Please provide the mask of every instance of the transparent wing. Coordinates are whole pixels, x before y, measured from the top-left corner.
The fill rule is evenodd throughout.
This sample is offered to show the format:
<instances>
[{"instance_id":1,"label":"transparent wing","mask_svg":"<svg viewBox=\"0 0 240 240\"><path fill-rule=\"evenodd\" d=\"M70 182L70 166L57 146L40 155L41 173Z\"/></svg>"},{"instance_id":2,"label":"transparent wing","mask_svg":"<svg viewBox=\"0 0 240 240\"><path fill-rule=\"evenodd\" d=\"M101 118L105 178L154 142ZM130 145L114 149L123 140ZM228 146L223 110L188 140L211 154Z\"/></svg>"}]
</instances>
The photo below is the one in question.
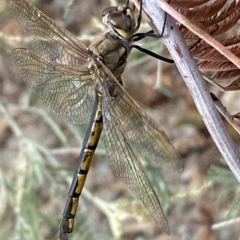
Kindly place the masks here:
<instances>
[{"instance_id":1,"label":"transparent wing","mask_svg":"<svg viewBox=\"0 0 240 240\"><path fill-rule=\"evenodd\" d=\"M36 54L46 60L52 62L54 61L58 63L76 65L82 65L87 63L87 56L86 47L78 39L65 29L59 26L58 25L29 2L24 0L7 0L8 5L11 11L18 21L22 27L25 33L31 40Z\"/></svg>"},{"instance_id":2,"label":"transparent wing","mask_svg":"<svg viewBox=\"0 0 240 240\"><path fill-rule=\"evenodd\" d=\"M118 83L111 73L100 63L102 71L98 71L100 84L100 87L103 93L103 118L105 134L105 142L107 155L111 163L111 165L115 173L143 203L148 211L157 223L161 224L165 228L166 232L169 232L167 221L162 210L159 200L155 192L150 183L140 159L142 158L147 161L151 161L161 167L171 167L179 169L181 168L181 163L173 147L169 142L164 134L157 127L141 110Z\"/></svg>"},{"instance_id":3,"label":"transparent wing","mask_svg":"<svg viewBox=\"0 0 240 240\"><path fill-rule=\"evenodd\" d=\"M50 107L56 115L66 122L77 124L88 122L94 103L94 92L95 82L92 75L89 72L88 68L79 67L54 63L50 63L25 49L17 49L13 51L11 56L15 66L22 77L26 82Z\"/></svg>"},{"instance_id":4,"label":"transparent wing","mask_svg":"<svg viewBox=\"0 0 240 240\"><path fill-rule=\"evenodd\" d=\"M109 114L110 125L115 126L121 129L122 134L124 134L125 138L129 143L136 151L140 157L147 161L154 163L156 165L166 169L166 168L181 169L181 162L178 157L173 147L168 140L165 133L158 128L148 117L141 109L137 107L134 103L119 86L116 86L116 97L110 100L106 100L107 113Z\"/></svg>"},{"instance_id":5,"label":"transparent wing","mask_svg":"<svg viewBox=\"0 0 240 240\"><path fill-rule=\"evenodd\" d=\"M136 151L140 157L146 160L158 165L163 168L182 169L182 163L177 154L174 148L169 141L164 131L160 130L158 127L144 112L135 102L117 81L111 72L100 62L98 64L98 75L100 80L104 79L100 82L104 96L104 108L105 119L113 123L113 127L118 127L123 130L121 131L125 138Z\"/></svg>"},{"instance_id":6,"label":"transparent wing","mask_svg":"<svg viewBox=\"0 0 240 240\"><path fill-rule=\"evenodd\" d=\"M135 149L131 146L129 141L126 138L121 127L114 127L115 124L119 124L119 122L115 120L111 121L108 117L104 117L105 143L107 155L109 159L114 172L120 180L124 182L133 193L142 201L144 205L147 210L157 223L161 225L168 233L169 231L168 224L163 212L160 202L153 188L152 188L149 180L140 161L138 154ZM108 108L109 110L109 106L105 101L104 105L104 109Z\"/></svg>"}]
</instances>

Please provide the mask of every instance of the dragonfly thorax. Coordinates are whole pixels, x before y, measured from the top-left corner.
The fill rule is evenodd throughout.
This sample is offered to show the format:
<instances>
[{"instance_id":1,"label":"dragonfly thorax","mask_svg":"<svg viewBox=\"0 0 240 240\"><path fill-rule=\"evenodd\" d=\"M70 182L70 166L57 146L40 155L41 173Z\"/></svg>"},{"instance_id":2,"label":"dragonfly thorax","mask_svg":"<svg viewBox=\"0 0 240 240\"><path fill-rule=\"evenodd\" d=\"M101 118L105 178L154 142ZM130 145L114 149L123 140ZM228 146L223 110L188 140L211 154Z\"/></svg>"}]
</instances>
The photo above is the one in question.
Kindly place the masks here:
<instances>
[{"instance_id":1,"label":"dragonfly thorax","mask_svg":"<svg viewBox=\"0 0 240 240\"><path fill-rule=\"evenodd\" d=\"M96 56L100 56L103 62L113 74L117 80L120 80L120 77L125 67L127 58L131 50L131 46L130 42L124 39L121 39L115 35L110 32L107 33L94 39L92 43L89 46L89 50Z\"/></svg>"},{"instance_id":2,"label":"dragonfly thorax","mask_svg":"<svg viewBox=\"0 0 240 240\"><path fill-rule=\"evenodd\" d=\"M102 13L102 17L103 23L107 25L111 30L102 36L95 38L91 44L90 43L89 50L96 56L100 56L104 63L113 74L118 81L121 81L121 75L125 67L127 58L132 48L131 44L132 42L132 37L139 27L139 21L136 21L135 16L135 7L131 8L129 5L121 4L116 7L109 7L105 9Z\"/></svg>"}]
</instances>

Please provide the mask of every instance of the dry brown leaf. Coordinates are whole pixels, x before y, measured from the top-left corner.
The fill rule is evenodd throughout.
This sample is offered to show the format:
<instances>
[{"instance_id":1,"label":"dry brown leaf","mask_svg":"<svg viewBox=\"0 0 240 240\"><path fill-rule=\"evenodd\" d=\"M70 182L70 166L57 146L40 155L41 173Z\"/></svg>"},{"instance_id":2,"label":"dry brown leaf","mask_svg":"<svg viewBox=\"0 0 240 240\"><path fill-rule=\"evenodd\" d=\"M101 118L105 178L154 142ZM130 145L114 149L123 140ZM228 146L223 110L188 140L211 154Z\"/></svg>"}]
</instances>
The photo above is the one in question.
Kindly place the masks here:
<instances>
[{"instance_id":1,"label":"dry brown leaf","mask_svg":"<svg viewBox=\"0 0 240 240\"><path fill-rule=\"evenodd\" d=\"M181 11L180 9L180 11L183 15L187 17L193 21L196 21L197 19L197 22L201 21L201 20L209 18L216 14L220 11L227 1L228 0L216 0L216 1L209 5L206 5L202 6L192 9L185 9Z\"/></svg>"},{"instance_id":2,"label":"dry brown leaf","mask_svg":"<svg viewBox=\"0 0 240 240\"><path fill-rule=\"evenodd\" d=\"M171 0L170 3L174 8L179 9L193 8L203 4L209 1L210 0L197 0L193 1L193 0L192 1L186 0Z\"/></svg>"},{"instance_id":3,"label":"dry brown leaf","mask_svg":"<svg viewBox=\"0 0 240 240\"><path fill-rule=\"evenodd\" d=\"M236 35L224 37L223 33L233 28L237 23L240 18L240 1L233 0L233 1L222 0L208 1L191 1L177 0L169 2L185 16L199 27L206 31L209 34L217 39L221 34L221 40L219 40L224 46L228 47L229 50L238 57L240 57L240 36ZM230 61L213 47L206 43L198 36L193 33L184 26L180 25L179 28L188 45L190 51L194 58L198 60L198 66L201 71L209 71L214 74L210 78L216 83L220 86L218 82L224 80L231 80L232 83L221 89L228 90L239 90L238 78L240 74L240 70Z\"/></svg>"}]
</instances>

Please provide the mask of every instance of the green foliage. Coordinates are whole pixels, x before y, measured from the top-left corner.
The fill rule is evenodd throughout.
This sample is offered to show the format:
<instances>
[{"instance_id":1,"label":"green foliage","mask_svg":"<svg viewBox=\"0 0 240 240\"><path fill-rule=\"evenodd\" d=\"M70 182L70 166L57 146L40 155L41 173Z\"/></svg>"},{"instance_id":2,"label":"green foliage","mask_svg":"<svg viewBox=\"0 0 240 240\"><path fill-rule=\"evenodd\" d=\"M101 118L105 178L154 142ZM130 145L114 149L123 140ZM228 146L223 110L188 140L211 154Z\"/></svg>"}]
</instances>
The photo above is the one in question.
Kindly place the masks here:
<instances>
[{"instance_id":1,"label":"green foliage","mask_svg":"<svg viewBox=\"0 0 240 240\"><path fill-rule=\"evenodd\" d=\"M231 204L230 205L228 213L226 217L228 219L230 219L235 218L240 216L240 198L239 183L226 164L221 164L223 165L215 166L217 165L212 165L209 171L209 178L216 184L221 184L227 185L227 189L224 192L220 193L218 198L215 202L219 205L228 200L229 196L234 196L234 198Z\"/></svg>"}]
</instances>

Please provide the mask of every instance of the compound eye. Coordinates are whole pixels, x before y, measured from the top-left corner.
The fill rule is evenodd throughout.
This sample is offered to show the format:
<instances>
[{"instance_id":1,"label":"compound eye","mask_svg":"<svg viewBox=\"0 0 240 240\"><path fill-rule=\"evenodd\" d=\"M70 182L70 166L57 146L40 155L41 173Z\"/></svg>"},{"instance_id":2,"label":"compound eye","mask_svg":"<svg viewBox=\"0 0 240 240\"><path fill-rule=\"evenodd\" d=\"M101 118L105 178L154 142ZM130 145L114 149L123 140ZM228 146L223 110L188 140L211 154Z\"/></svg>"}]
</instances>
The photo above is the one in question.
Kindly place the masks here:
<instances>
[{"instance_id":1,"label":"compound eye","mask_svg":"<svg viewBox=\"0 0 240 240\"><path fill-rule=\"evenodd\" d=\"M132 30L134 27L132 23L132 21L129 16L125 14L123 12L115 11L114 11L109 14L109 21L113 28L115 29L119 29L126 32L132 31Z\"/></svg>"},{"instance_id":2,"label":"compound eye","mask_svg":"<svg viewBox=\"0 0 240 240\"><path fill-rule=\"evenodd\" d=\"M126 39L132 36L136 30L135 27L136 23L135 25L134 11L130 8L125 5L120 5L117 7L110 7L105 9L102 13L102 17L103 23L111 27L119 36L124 38Z\"/></svg>"},{"instance_id":3,"label":"compound eye","mask_svg":"<svg viewBox=\"0 0 240 240\"><path fill-rule=\"evenodd\" d=\"M102 13L102 17L104 17L114 11L117 11L117 7L116 7L110 6L112 7L109 7L103 10Z\"/></svg>"}]
</instances>

